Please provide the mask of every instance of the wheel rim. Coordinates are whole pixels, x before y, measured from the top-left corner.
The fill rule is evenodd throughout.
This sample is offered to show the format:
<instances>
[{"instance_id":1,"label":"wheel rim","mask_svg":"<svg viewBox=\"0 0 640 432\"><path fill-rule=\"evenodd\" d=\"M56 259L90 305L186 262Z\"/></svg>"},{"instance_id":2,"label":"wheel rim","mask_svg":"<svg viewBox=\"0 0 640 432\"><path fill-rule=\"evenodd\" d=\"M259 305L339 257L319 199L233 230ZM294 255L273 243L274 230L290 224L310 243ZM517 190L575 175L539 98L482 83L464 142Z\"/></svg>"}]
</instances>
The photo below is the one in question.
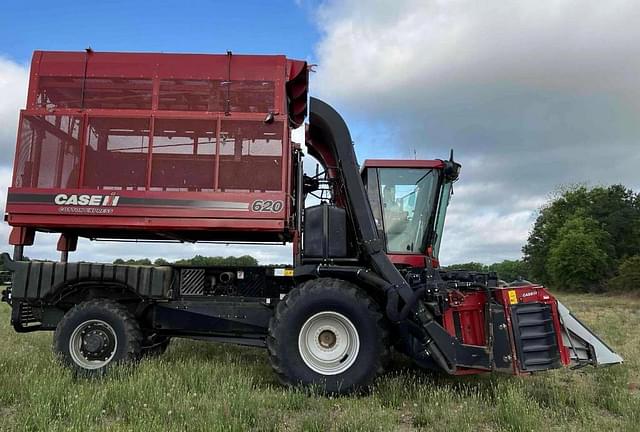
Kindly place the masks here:
<instances>
[{"instance_id":1,"label":"wheel rim","mask_svg":"<svg viewBox=\"0 0 640 432\"><path fill-rule=\"evenodd\" d=\"M325 375L336 375L343 372L353 365L359 352L360 343L357 329L349 319L340 313L329 311L325 311L314 315L305 322L300 331L298 343L299 351L304 362L309 368L318 373Z\"/></svg>"},{"instance_id":2,"label":"wheel rim","mask_svg":"<svg viewBox=\"0 0 640 432\"><path fill-rule=\"evenodd\" d=\"M116 334L112 326L101 320L88 320L79 325L73 332L69 341L69 350L71 357L76 364L85 369L98 369L105 366L114 358L117 348L118 343Z\"/></svg>"}]
</instances>

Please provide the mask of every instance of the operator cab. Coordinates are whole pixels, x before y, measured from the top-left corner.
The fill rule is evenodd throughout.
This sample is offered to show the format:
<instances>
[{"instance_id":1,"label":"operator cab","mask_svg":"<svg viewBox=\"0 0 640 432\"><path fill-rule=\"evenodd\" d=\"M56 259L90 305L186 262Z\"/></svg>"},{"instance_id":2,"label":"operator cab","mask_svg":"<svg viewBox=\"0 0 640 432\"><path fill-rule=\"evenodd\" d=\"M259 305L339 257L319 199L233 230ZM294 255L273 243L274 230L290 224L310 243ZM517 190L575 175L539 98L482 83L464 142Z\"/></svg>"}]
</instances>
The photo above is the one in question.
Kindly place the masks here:
<instances>
[{"instance_id":1,"label":"operator cab","mask_svg":"<svg viewBox=\"0 0 640 432\"><path fill-rule=\"evenodd\" d=\"M386 253L394 264L421 267L425 265L425 257L430 257L436 264L443 230L446 211L451 194L451 185L457 178L460 166L453 161L431 160L365 160L361 174L363 182L368 195L376 225L381 238L385 239Z\"/></svg>"}]
</instances>

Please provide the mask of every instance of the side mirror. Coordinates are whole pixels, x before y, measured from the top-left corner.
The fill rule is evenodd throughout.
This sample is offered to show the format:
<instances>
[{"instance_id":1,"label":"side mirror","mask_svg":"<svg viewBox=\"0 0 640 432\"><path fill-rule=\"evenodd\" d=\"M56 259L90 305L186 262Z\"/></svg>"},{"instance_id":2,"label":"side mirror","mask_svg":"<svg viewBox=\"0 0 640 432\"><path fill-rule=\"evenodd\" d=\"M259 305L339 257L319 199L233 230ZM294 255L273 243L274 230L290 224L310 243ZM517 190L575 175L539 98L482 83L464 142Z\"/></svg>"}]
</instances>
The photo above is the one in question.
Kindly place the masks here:
<instances>
[{"instance_id":1,"label":"side mirror","mask_svg":"<svg viewBox=\"0 0 640 432\"><path fill-rule=\"evenodd\" d=\"M457 180L459 176L461 168L461 164L454 161L453 156L453 148L450 153L450 158L446 161L442 161L446 164L443 170L445 180L449 182L453 182Z\"/></svg>"}]
</instances>

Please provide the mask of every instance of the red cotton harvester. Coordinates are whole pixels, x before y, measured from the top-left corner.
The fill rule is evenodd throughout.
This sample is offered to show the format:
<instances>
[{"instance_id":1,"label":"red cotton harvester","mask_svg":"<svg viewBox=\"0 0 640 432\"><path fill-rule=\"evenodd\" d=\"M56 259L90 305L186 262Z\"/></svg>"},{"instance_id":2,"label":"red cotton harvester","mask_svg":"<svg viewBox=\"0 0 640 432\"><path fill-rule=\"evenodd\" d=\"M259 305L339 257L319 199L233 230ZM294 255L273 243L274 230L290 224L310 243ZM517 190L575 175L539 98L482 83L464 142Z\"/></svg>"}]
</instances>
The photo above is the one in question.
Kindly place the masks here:
<instances>
[{"instance_id":1,"label":"red cotton harvester","mask_svg":"<svg viewBox=\"0 0 640 432\"><path fill-rule=\"evenodd\" d=\"M449 198L462 166L452 160L368 160L359 168L348 129L340 115L329 105L308 95L308 65L282 56L105 53L89 52L34 52L26 109L21 112L12 185L8 192L6 220L12 227L13 257L3 254L5 265L12 273L12 282L2 295L12 308L11 323L17 331L55 330L54 349L71 368L86 374L101 373L114 362L136 361L143 353L162 353L174 336L267 347L272 366L284 384L319 385L330 393L346 393L370 384L383 367L392 347L412 358L420 366L456 375L490 372L525 374L562 367L622 363L622 359L581 323L542 286L525 282L500 288L495 273L444 270L439 267L438 256ZM293 244L293 266L146 266L67 262L80 237L109 240L171 242L223 241ZM59 233L60 262L24 260L24 247L33 244L36 232ZM310 176L303 173L302 146L291 142L290 129L302 126L307 115L305 150L321 164L324 172ZM320 204L305 207L305 198L311 194L320 197Z\"/></svg>"}]
</instances>

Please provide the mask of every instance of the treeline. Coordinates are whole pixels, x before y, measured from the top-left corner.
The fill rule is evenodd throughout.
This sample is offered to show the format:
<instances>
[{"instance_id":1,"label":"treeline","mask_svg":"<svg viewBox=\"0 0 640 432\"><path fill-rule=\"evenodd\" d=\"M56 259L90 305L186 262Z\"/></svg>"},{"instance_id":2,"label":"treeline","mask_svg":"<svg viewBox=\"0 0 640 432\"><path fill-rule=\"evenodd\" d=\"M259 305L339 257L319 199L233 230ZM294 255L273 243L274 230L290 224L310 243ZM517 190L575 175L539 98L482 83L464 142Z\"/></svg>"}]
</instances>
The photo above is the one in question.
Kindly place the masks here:
<instances>
[{"instance_id":1,"label":"treeline","mask_svg":"<svg viewBox=\"0 0 640 432\"><path fill-rule=\"evenodd\" d=\"M248 255L238 256L240 257L230 256L224 257L218 256L208 257L200 255L197 255L192 258L178 260L174 262L170 262L163 258L159 258L153 261L147 258L139 259L134 259L124 260L119 258L113 261L114 264L149 265L166 265L171 264L182 265L205 266L258 266L258 261L253 257Z\"/></svg>"},{"instance_id":2,"label":"treeline","mask_svg":"<svg viewBox=\"0 0 640 432\"><path fill-rule=\"evenodd\" d=\"M449 270L465 270L483 272L496 272L499 279L509 282L521 279L529 280L531 278L528 266L523 260L505 260L501 262L488 265L477 262L472 262L443 266L444 269Z\"/></svg>"},{"instance_id":3,"label":"treeline","mask_svg":"<svg viewBox=\"0 0 640 432\"><path fill-rule=\"evenodd\" d=\"M474 262L449 266L453 269L467 269L479 271L496 271L500 279L511 281L520 277L543 284L557 290L592 292L640 290L640 195L621 185L614 185L607 187L596 187L574 186L561 191L541 208L524 247L522 260L505 261L489 265Z\"/></svg>"},{"instance_id":4,"label":"treeline","mask_svg":"<svg viewBox=\"0 0 640 432\"><path fill-rule=\"evenodd\" d=\"M526 244L523 248L524 258L534 278L558 290L587 291L591 292L640 290L640 195L621 185L589 188L582 186L566 189L541 209Z\"/></svg>"}]
</instances>

